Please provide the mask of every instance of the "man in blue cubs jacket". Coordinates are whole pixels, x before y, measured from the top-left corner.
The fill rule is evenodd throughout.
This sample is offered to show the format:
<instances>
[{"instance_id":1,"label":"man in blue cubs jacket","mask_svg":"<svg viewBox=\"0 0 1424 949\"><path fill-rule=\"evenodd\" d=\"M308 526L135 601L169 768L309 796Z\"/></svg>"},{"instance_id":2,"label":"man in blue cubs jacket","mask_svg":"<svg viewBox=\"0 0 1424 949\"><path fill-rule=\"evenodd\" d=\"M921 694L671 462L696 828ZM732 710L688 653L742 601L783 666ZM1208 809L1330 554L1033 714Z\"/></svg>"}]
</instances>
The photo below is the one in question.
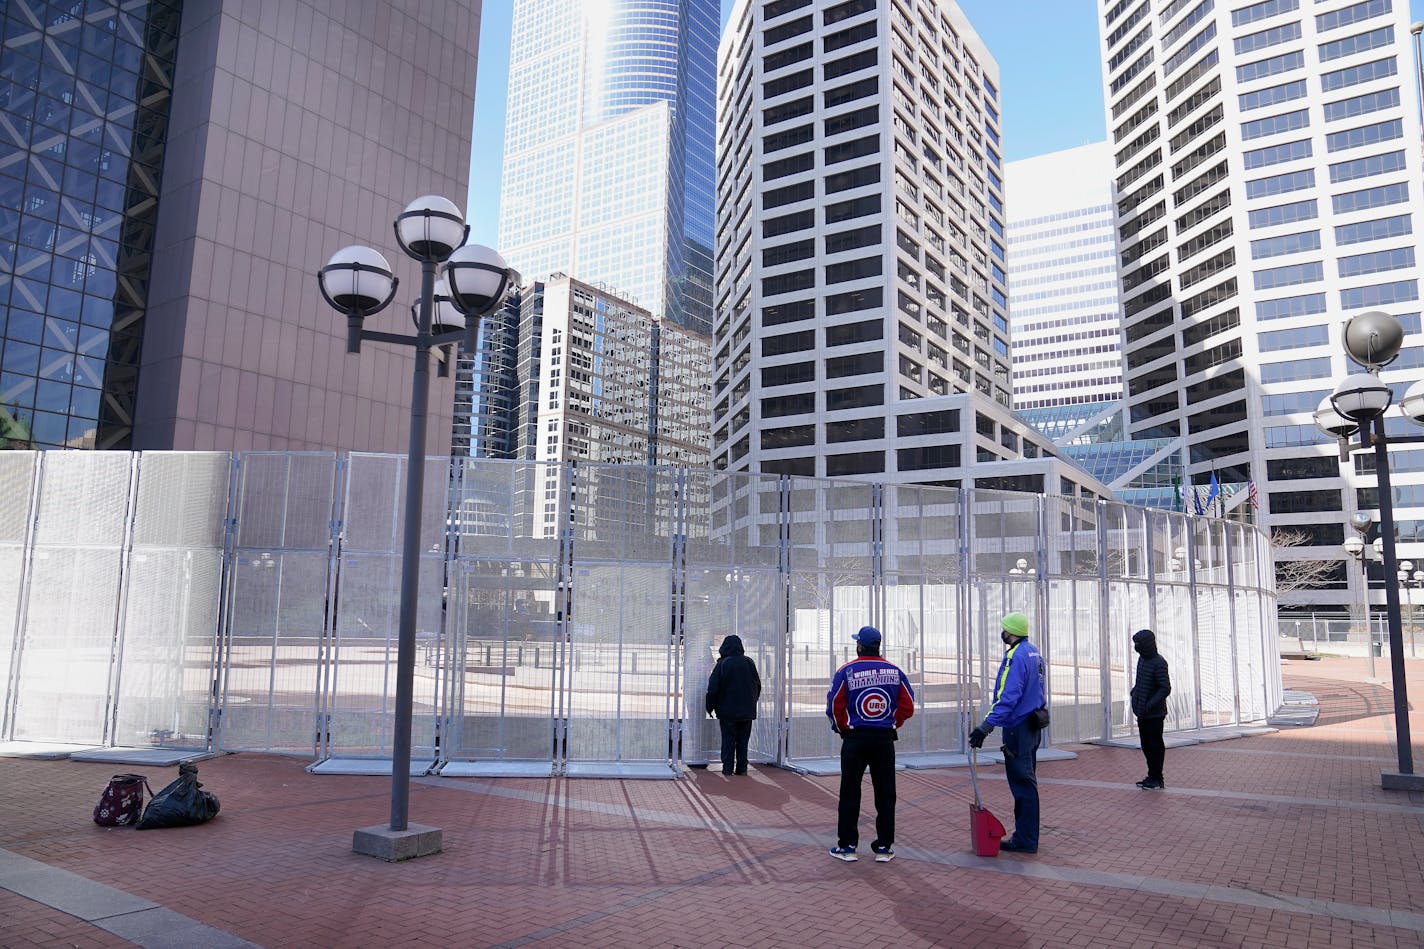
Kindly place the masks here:
<instances>
[{"instance_id":1,"label":"man in blue cubs jacket","mask_svg":"<svg viewBox=\"0 0 1424 949\"><path fill-rule=\"evenodd\" d=\"M1001 842L1000 850L1013 852L1036 853L1039 844L1040 810L1036 778L1036 757L1041 735L1029 717L1046 703L1044 665L1040 654L1028 639L1028 620L1022 612L1012 612L1001 619L1001 639L1006 649L995 683L993 705L983 723L970 732L968 742L974 748L980 748L988 734L997 726L1003 729L1003 752L1007 780L1014 799L1015 830L1013 834Z\"/></svg>"},{"instance_id":2,"label":"man in blue cubs jacket","mask_svg":"<svg viewBox=\"0 0 1424 949\"><path fill-rule=\"evenodd\" d=\"M904 671L880 657L882 636L874 626L864 626L851 638L857 642L857 658L841 666L834 674L827 698L827 715L832 719L832 730L842 737L837 846L828 851L833 857L847 862L857 860L858 826L864 772L869 768L876 812L876 837L870 846L877 863L893 860L894 827L896 802L895 755L896 730L914 713L914 695Z\"/></svg>"}]
</instances>

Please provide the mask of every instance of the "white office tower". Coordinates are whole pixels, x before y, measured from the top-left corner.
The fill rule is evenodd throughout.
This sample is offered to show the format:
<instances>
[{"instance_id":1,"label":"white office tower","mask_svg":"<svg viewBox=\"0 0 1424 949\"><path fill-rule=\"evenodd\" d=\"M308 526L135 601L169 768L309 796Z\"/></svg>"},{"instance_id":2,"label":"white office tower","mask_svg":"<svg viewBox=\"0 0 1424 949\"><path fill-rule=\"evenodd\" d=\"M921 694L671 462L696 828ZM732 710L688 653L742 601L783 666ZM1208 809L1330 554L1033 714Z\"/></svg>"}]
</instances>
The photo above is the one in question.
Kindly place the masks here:
<instances>
[{"instance_id":1,"label":"white office tower","mask_svg":"<svg viewBox=\"0 0 1424 949\"><path fill-rule=\"evenodd\" d=\"M534 281L558 272L615 287L623 297L659 316L707 333L710 327L713 202L713 76L719 12L716 0L515 0L513 6L498 245L509 264Z\"/></svg>"},{"instance_id":2,"label":"white office tower","mask_svg":"<svg viewBox=\"0 0 1424 949\"><path fill-rule=\"evenodd\" d=\"M1358 571L1347 571L1341 548L1348 512L1376 507L1372 458L1341 463L1335 446L1312 425L1312 410L1350 370L1340 344L1339 324L1352 315L1377 308L1398 316L1407 330L1404 351L1381 377L1398 387L1418 377L1422 362L1417 268L1420 206L1420 126L1405 0L1108 0L1099 6L1109 132L1115 156L1131 436L1182 435L1192 481L1256 482L1265 523L1302 532L1308 544L1277 553L1279 558L1339 561L1326 589L1287 592L1281 603L1345 606L1360 599ZM1404 557L1418 557L1424 525L1424 453L1396 452L1395 505Z\"/></svg>"},{"instance_id":3,"label":"white office tower","mask_svg":"<svg viewBox=\"0 0 1424 949\"><path fill-rule=\"evenodd\" d=\"M732 12L718 60L718 218L715 296L713 461L732 470L971 486L964 469L979 462L1008 461L1010 466L985 469L973 484L1057 493L1098 483L1053 456L1051 445L1007 409L1011 404L997 66L958 7L947 0L739 1Z\"/></svg>"},{"instance_id":4,"label":"white office tower","mask_svg":"<svg viewBox=\"0 0 1424 949\"><path fill-rule=\"evenodd\" d=\"M1112 150L1105 141L1008 163L1005 178L1014 211L1007 223L1009 314L1012 339L1013 405L1018 410L1121 401L1123 394L1121 327L1112 179L1114 174Z\"/></svg>"},{"instance_id":5,"label":"white office tower","mask_svg":"<svg viewBox=\"0 0 1424 949\"><path fill-rule=\"evenodd\" d=\"M536 286L521 318L521 337L536 336L537 364L529 368L538 384L523 390L512 427L522 458L539 461L592 463L582 476L583 489L598 491L604 465L708 467L706 409L710 385L708 374L710 340L706 335L659 318L604 290L560 274ZM557 526L559 469L550 466L541 470L545 491L536 503L542 535L551 537Z\"/></svg>"}]
</instances>

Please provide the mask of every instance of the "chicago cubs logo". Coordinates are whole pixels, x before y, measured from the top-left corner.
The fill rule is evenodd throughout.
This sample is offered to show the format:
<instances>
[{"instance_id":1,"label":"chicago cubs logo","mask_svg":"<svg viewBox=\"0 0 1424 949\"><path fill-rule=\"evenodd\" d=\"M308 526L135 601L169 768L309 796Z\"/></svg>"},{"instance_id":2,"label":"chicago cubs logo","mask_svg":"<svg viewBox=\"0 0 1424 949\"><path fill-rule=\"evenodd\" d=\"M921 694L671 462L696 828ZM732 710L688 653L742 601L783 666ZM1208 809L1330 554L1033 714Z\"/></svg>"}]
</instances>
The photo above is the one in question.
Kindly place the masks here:
<instances>
[{"instance_id":1,"label":"chicago cubs logo","mask_svg":"<svg viewBox=\"0 0 1424 949\"><path fill-rule=\"evenodd\" d=\"M860 717L868 722L884 718L889 714L890 706L890 697L884 690L876 688L864 690L857 698L857 707Z\"/></svg>"}]
</instances>

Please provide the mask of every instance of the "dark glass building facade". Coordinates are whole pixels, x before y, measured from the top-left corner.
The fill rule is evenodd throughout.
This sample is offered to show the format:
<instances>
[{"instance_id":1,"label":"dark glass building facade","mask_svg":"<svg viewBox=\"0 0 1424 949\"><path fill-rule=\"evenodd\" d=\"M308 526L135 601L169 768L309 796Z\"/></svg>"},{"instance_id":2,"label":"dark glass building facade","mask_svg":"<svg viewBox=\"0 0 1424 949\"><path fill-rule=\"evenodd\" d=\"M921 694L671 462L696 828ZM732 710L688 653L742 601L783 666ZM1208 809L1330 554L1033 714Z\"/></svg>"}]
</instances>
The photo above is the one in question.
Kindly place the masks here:
<instances>
[{"instance_id":1,"label":"dark glass building facade","mask_svg":"<svg viewBox=\"0 0 1424 949\"><path fill-rule=\"evenodd\" d=\"M479 0L381 0L354 16L348 0L305 0L299 3L3 0L0 4L0 413L0 447L220 450L404 450L409 429L411 352L373 345L356 357L345 355L344 322L321 301L313 275L336 249L368 243L386 255L402 280L402 299L372 320L372 328L396 330L419 269L396 248L390 221L419 194L467 194L479 17ZM449 445L453 382L437 380L432 387L431 447Z\"/></svg>"},{"instance_id":2,"label":"dark glass building facade","mask_svg":"<svg viewBox=\"0 0 1424 949\"><path fill-rule=\"evenodd\" d=\"M0 6L3 49L0 53L0 426L10 447L126 448L130 446L165 145L183 4L175 0L119 5L8 0Z\"/></svg>"}]
</instances>

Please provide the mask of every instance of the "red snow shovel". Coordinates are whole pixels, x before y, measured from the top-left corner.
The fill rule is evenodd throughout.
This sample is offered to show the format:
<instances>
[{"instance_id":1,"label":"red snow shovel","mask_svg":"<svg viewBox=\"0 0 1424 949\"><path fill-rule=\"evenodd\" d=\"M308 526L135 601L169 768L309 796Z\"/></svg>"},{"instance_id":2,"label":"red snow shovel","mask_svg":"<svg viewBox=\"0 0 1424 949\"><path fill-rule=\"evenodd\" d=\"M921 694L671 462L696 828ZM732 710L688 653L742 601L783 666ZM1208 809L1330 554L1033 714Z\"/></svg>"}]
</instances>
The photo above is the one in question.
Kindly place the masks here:
<instances>
[{"instance_id":1,"label":"red snow shovel","mask_svg":"<svg viewBox=\"0 0 1424 949\"><path fill-rule=\"evenodd\" d=\"M1005 835L1005 828L989 810L983 807L977 782L976 767L977 749L971 748L969 761L971 778L974 792L974 801L971 807L971 834L974 851L978 857L996 857L999 853L1001 840Z\"/></svg>"}]
</instances>

